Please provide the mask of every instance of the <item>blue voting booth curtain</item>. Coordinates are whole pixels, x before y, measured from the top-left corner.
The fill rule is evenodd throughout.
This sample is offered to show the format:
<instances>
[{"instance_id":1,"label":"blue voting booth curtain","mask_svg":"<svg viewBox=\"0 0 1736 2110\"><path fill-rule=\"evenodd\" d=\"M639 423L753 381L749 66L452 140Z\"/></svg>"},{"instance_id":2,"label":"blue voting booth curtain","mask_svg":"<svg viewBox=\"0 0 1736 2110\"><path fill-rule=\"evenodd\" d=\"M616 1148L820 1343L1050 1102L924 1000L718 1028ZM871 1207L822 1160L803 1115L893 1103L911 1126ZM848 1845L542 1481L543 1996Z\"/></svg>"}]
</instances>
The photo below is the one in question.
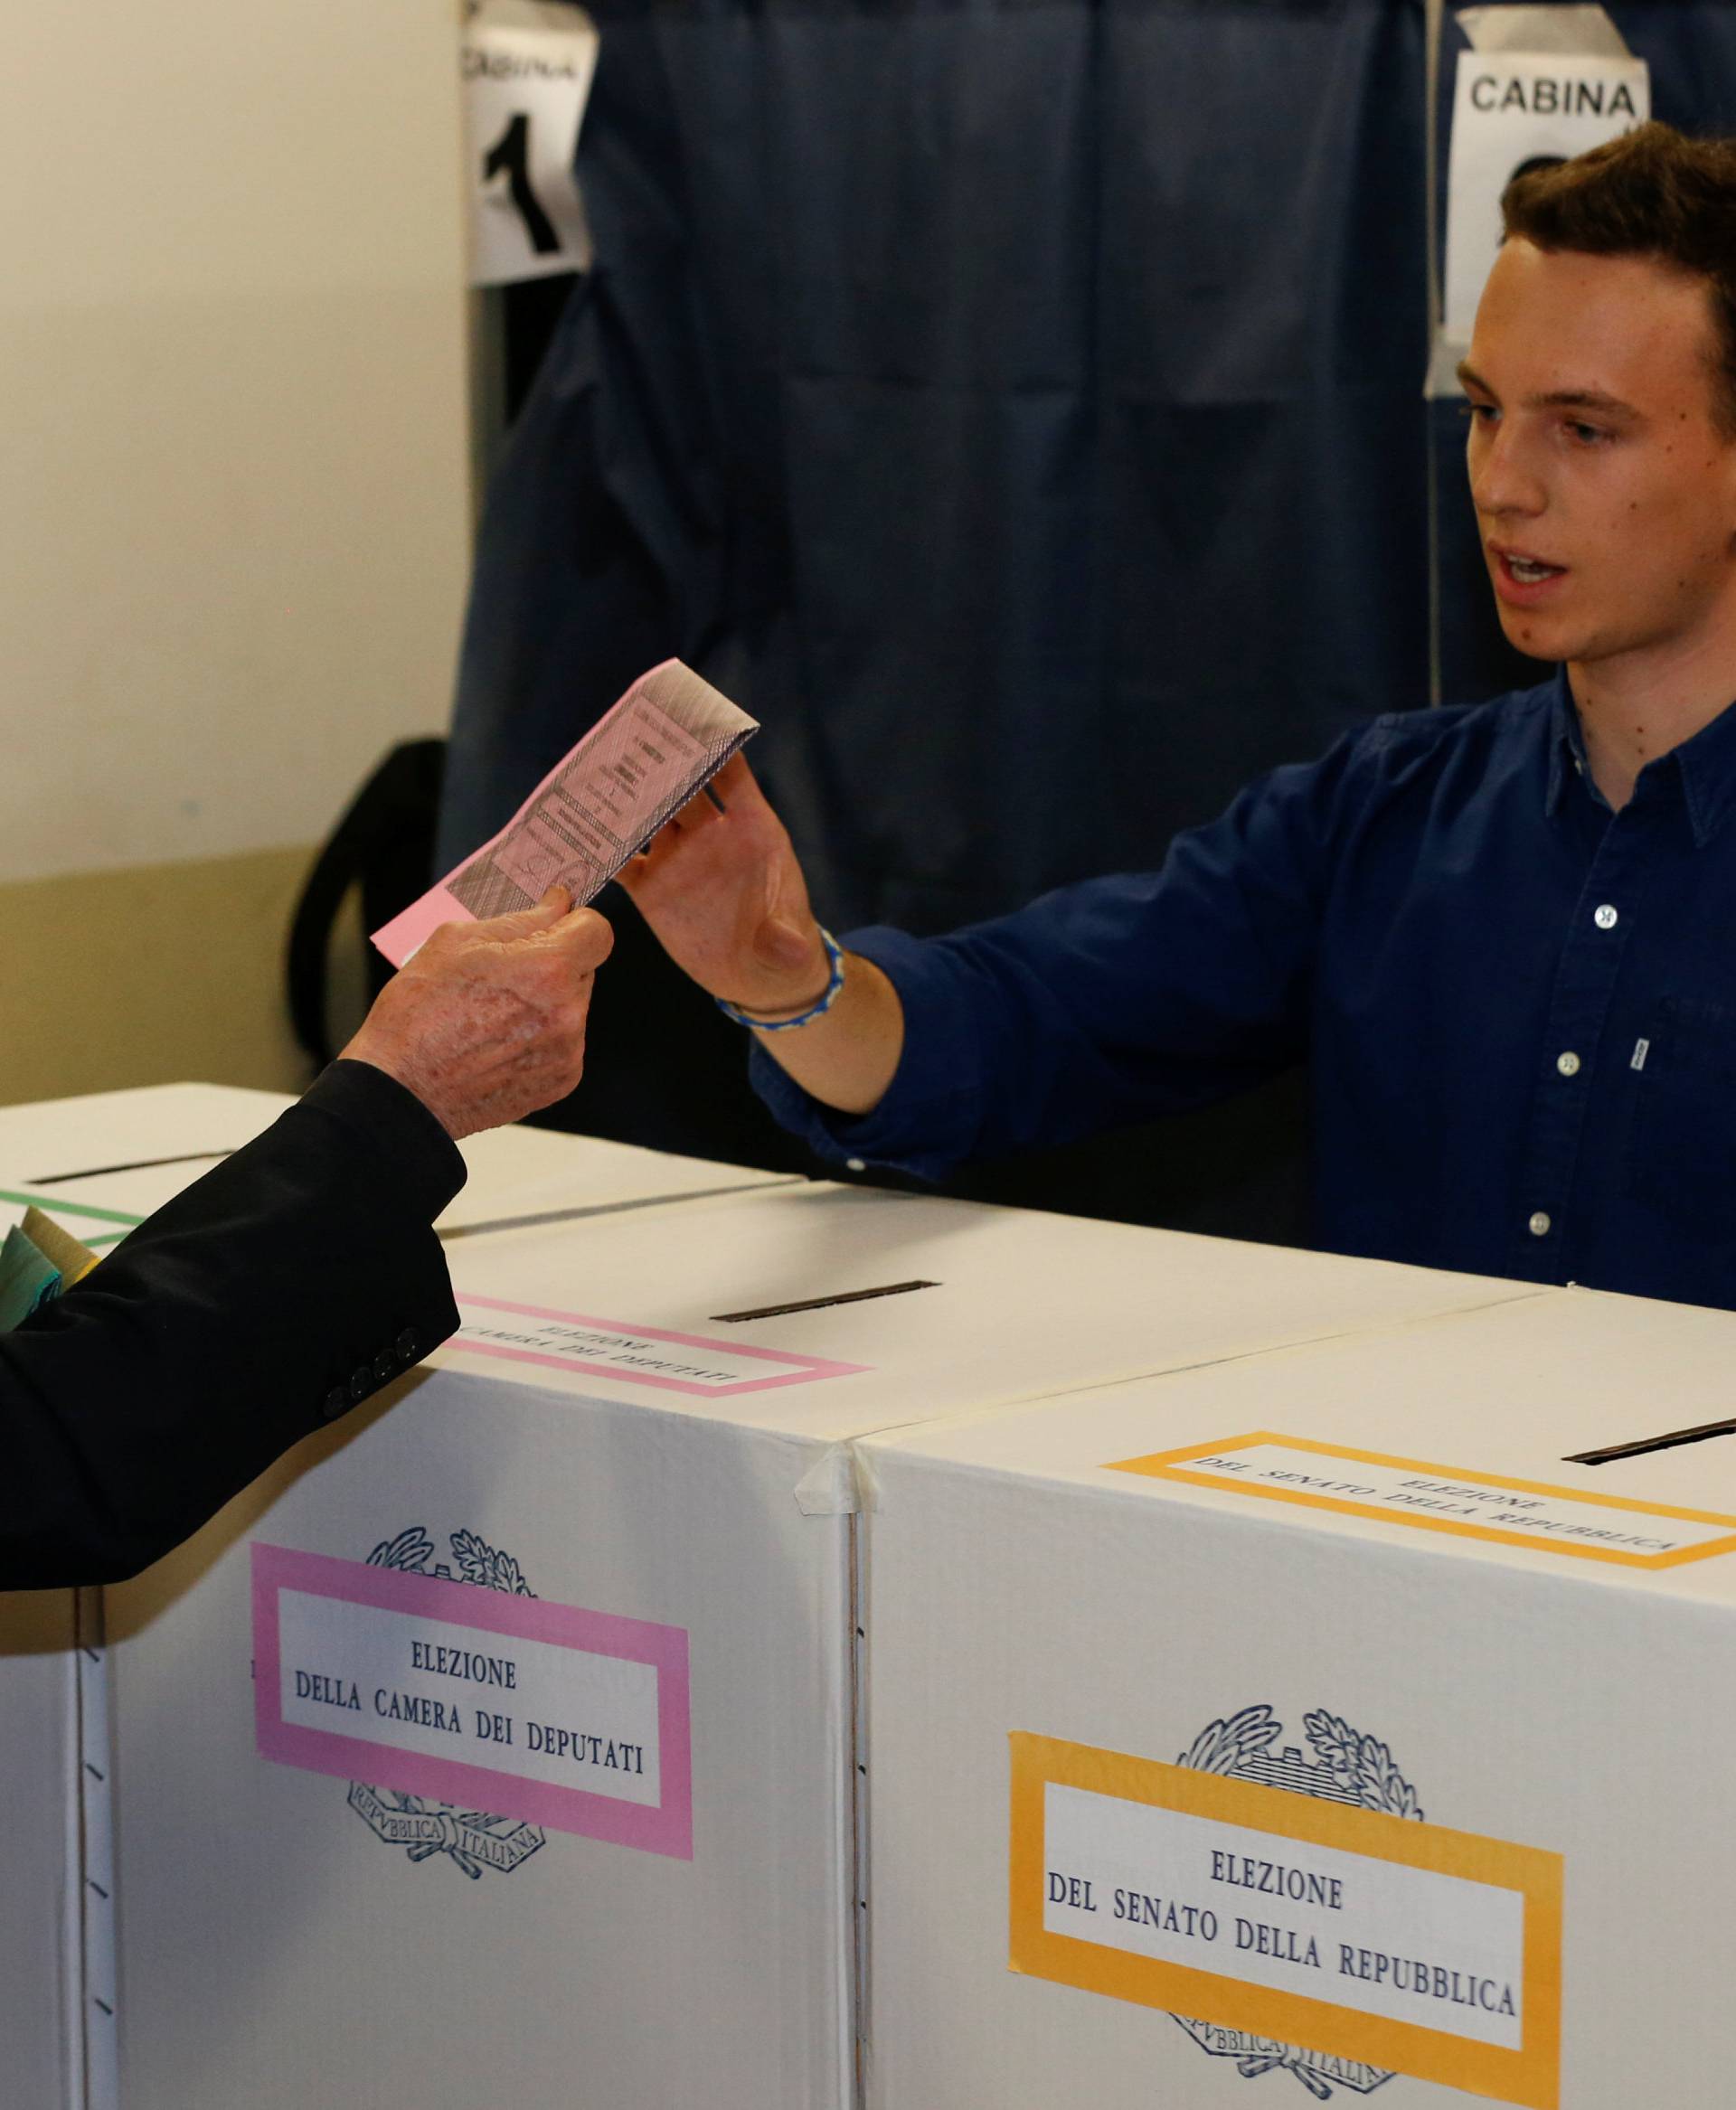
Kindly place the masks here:
<instances>
[{"instance_id":1,"label":"blue voting booth curtain","mask_svg":"<svg viewBox=\"0 0 1736 2110\"><path fill-rule=\"evenodd\" d=\"M825 919L941 929L1090 871L1154 865L1175 830L1212 816L1260 768L1313 753L1367 713L1511 685L1464 495L1458 407L1427 405L1425 6L1410 0L594 0L602 51L579 156L597 264L576 289L495 478L481 531L446 778L442 865L481 840L637 672L671 653L693 663L765 723L750 758L790 824ZM794 1163L741 1090L734 1032L665 976L629 908L618 902L619 950L600 990L575 1124L667 1147ZM1250 1114L1165 1135L1161 1150L1101 1155L1080 1174L986 1191L1209 1228L1293 1236L1300 1097L1279 1088ZM1659 115L1736 127L1731 8L1686 1L1613 10L1654 71ZM1430 664L1429 449L1435 450L1441 653ZM1448 14L1443 94L1459 34Z\"/></svg>"},{"instance_id":2,"label":"blue voting booth curtain","mask_svg":"<svg viewBox=\"0 0 1736 2110\"><path fill-rule=\"evenodd\" d=\"M1426 570L1420 7L1412 0L726 0L603 5L602 52L580 158L598 262L566 317L490 495L459 683L444 845L455 855L490 829L637 670L666 652L700 664L766 723L753 755L789 819L829 918L942 928L1106 866L1152 863L1175 829L1211 815L1260 766L1314 752L1358 715L1426 701Z\"/></svg>"}]
</instances>

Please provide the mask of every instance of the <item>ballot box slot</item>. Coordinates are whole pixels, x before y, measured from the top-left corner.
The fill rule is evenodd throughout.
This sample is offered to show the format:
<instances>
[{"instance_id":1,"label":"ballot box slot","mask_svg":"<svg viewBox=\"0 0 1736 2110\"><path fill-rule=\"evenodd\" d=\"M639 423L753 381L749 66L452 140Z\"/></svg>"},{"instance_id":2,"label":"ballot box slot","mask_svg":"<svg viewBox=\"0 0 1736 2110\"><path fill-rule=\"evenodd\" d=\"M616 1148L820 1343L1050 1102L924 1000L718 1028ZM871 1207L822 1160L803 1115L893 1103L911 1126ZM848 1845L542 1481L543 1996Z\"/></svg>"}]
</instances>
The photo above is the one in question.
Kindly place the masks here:
<instances>
[{"instance_id":1,"label":"ballot box slot","mask_svg":"<svg viewBox=\"0 0 1736 2110\"><path fill-rule=\"evenodd\" d=\"M697 1201L718 1199L741 1193L763 1193L786 1186L804 1183L801 1174L783 1180L760 1180L668 1193L657 1193L602 1203L579 1204L545 1211L512 1215L473 1223L437 1228L437 1235L443 1243L485 1234L517 1230Z\"/></svg>"},{"instance_id":2,"label":"ballot box slot","mask_svg":"<svg viewBox=\"0 0 1736 2110\"><path fill-rule=\"evenodd\" d=\"M1660 1451L1736 1434L1736 1419L1725 1419L1566 1456L1565 1462L1595 1466Z\"/></svg>"},{"instance_id":3,"label":"ballot box slot","mask_svg":"<svg viewBox=\"0 0 1736 2110\"><path fill-rule=\"evenodd\" d=\"M910 1293L940 1286L932 1280L917 1279L735 1312L711 1315L711 1323L741 1323L804 1313Z\"/></svg>"},{"instance_id":4,"label":"ballot box slot","mask_svg":"<svg viewBox=\"0 0 1736 2110\"><path fill-rule=\"evenodd\" d=\"M233 1154L234 1145L218 1149L196 1152L38 1175L28 1175L26 1183L37 1187L58 1185L82 1179L99 1177L183 1163L216 1163Z\"/></svg>"}]
</instances>

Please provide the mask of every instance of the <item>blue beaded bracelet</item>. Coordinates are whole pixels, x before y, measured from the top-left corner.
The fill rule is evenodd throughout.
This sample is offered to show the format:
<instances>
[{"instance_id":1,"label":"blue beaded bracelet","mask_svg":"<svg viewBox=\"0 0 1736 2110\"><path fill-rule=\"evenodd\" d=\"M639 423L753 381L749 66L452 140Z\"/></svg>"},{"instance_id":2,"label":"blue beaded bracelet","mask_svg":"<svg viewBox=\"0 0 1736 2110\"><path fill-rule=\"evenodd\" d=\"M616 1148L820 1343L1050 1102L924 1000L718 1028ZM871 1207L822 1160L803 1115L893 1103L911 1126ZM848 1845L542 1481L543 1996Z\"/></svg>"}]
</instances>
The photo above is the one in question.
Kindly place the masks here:
<instances>
[{"instance_id":1,"label":"blue beaded bracelet","mask_svg":"<svg viewBox=\"0 0 1736 2110\"><path fill-rule=\"evenodd\" d=\"M844 953L837 942L824 927L819 927L819 934L828 960L829 978L824 992L812 1005L797 1015L784 1019L762 1019L722 998L713 999L721 1012L732 1022L760 1032L788 1031L807 1025L830 1009L843 988L844 978Z\"/></svg>"}]
</instances>

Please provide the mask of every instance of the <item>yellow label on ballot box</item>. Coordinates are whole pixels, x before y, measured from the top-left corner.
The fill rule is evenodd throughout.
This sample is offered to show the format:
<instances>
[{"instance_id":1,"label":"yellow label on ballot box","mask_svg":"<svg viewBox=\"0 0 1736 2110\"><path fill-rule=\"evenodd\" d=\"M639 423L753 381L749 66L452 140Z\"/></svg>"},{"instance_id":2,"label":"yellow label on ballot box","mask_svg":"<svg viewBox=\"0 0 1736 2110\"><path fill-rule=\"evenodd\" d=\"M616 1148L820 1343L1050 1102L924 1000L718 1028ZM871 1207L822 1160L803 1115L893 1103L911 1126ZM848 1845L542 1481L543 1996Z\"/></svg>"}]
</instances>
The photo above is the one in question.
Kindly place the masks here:
<instances>
[{"instance_id":1,"label":"yellow label on ballot box","mask_svg":"<svg viewBox=\"0 0 1736 2110\"><path fill-rule=\"evenodd\" d=\"M1400 2073L1536 2110L1556 2110L1559 2095L1562 1863L1558 1854L1197 1769L1015 1731L1011 1743L1011 1969L1177 2015L1327 2058Z\"/></svg>"},{"instance_id":2,"label":"yellow label on ballot box","mask_svg":"<svg viewBox=\"0 0 1736 2110\"><path fill-rule=\"evenodd\" d=\"M1644 1568L1661 1568L1736 1551L1736 1518L1458 1468L1267 1432L1255 1433L1113 1463L1109 1469L1486 1540Z\"/></svg>"}]
</instances>

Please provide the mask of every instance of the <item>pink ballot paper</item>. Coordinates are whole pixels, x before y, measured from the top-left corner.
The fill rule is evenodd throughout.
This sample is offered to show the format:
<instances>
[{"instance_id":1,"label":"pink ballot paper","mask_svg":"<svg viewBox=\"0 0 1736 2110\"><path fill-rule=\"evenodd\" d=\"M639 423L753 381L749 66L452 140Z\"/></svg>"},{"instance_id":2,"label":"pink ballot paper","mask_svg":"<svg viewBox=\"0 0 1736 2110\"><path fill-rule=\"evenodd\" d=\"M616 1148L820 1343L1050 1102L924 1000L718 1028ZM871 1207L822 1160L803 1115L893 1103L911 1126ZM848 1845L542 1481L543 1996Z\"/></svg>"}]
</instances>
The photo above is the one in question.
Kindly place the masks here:
<instances>
[{"instance_id":1,"label":"pink ballot paper","mask_svg":"<svg viewBox=\"0 0 1736 2110\"><path fill-rule=\"evenodd\" d=\"M373 943L395 966L401 966L439 926L450 922L489 918L534 904L553 883L567 887L576 906L590 902L679 807L687 803L759 728L755 721L682 663L672 658L641 677L540 784L504 830L372 937Z\"/></svg>"}]
</instances>

